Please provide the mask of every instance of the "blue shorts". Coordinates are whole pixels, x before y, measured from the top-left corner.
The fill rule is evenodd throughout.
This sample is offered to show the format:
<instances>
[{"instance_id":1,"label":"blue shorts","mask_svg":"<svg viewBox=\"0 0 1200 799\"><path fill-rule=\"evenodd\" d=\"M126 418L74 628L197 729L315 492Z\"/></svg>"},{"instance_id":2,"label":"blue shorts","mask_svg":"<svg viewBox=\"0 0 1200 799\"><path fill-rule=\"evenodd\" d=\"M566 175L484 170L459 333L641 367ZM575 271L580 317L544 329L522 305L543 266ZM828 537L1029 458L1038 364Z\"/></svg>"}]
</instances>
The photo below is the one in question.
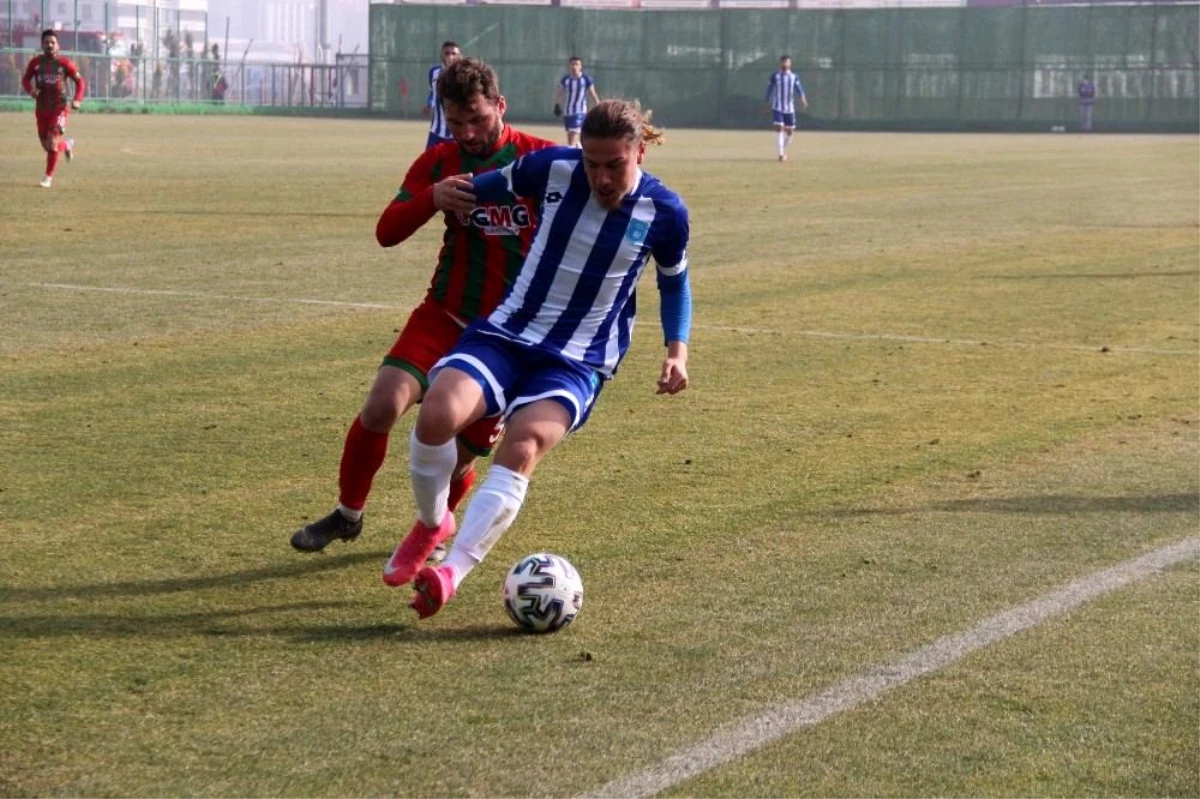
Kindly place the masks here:
<instances>
[{"instance_id":1,"label":"blue shorts","mask_svg":"<svg viewBox=\"0 0 1200 799\"><path fill-rule=\"evenodd\" d=\"M427 150L435 146L440 143L448 141L454 141L453 137L441 137L431 131L428 135L425 149Z\"/></svg>"},{"instance_id":2,"label":"blue shorts","mask_svg":"<svg viewBox=\"0 0 1200 799\"><path fill-rule=\"evenodd\" d=\"M478 324L470 327L461 336L451 353L438 362L431 376L444 366L451 366L469 375L482 387L486 404L485 416L500 415L506 420L521 407L543 399L554 400L566 408L571 418L570 432L580 428L586 422L603 385L600 373L584 364L569 360L556 353L514 341L503 336L483 331Z\"/></svg>"},{"instance_id":3,"label":"blue shorts","mask_svg":"<svg viewBox=\"0 0 1200 799\"><path fill-rule=\"evenodd\" d=\"M781 125L786 128L795 128L796 124L796 118L794 113L784 113L777 111L772 111L774 125Z\"/></svg>"},{"instance_id":4,"label":"blue shorts","mask_svg":"<svg viewBox=\"0 0 1200 799\"><path fill-rule=\"evenodd\" d=\"M582 127L585 116L585 114L570 114L563 116L564 129L567 131L579 131Z\"/></svg>"}]
</instances>

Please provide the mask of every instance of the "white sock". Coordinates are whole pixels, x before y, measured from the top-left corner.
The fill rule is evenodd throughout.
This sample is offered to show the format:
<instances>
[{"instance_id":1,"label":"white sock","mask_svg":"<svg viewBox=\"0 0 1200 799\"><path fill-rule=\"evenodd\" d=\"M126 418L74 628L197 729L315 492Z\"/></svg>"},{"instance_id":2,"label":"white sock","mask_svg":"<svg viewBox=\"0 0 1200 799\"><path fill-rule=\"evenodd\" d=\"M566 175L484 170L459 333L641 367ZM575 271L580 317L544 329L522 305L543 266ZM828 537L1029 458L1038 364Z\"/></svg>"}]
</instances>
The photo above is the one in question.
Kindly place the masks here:
<instances>
[{"instance_id":1,"label":"white sock","mask_svg":"<svg viewBox=\"0 0 1200 799\"><path fill-rule=\"evenodd\" d=\"M782 144L783 149L786 150L790 146L793 137L793 133L785 132L785 136L784 140Z\"/></svg>"},{"instance_id":2,"label":"white sock","mask_svg":"<svg viewBox=\"0 0 1200 799\"><path fill-rule=\"evenodd\" d=\"M356 522L363 517L363 509L351 509L340 503L339 502L337 509L341 514L345 518L352 522Z\"/></svg>"},{"instance_id":3,"label":"white sock","mask_svg":"<svg viewBox=\"0 0 1200 799\"><path fill-rule=\"evenodd\" d=\"M782 155L784 151L785 145L785 134L781 129L777 134L777 154Z\"/></svg>"},{"instance_id":4,"label":"white sock","mask_svg":"<svg viewBox=\"0 0 1200 799\"><path fill-rule=\"evenodd\" d=\"M488 476L468 505L462 522L444 564L453 567L454 583L456 589L471 570L483 561L492 547L515 520L523 504L529 483L529 479L502 466L493 465L489 471Z\"/></svg>"},{"instance_id":5,"label":"white sock","mask_svg":"<svg viewBox=\"0 0 1200 799\"><path fill-rule=\"evenodd\" d=\"M440 524L448 509L448 498L451 476L457 460L457 448L454 438L442 445L427 445L417 440L415 429L410 436L410 474L419 520L427 526L435 527Z\"/></svg>"}]
</instances>

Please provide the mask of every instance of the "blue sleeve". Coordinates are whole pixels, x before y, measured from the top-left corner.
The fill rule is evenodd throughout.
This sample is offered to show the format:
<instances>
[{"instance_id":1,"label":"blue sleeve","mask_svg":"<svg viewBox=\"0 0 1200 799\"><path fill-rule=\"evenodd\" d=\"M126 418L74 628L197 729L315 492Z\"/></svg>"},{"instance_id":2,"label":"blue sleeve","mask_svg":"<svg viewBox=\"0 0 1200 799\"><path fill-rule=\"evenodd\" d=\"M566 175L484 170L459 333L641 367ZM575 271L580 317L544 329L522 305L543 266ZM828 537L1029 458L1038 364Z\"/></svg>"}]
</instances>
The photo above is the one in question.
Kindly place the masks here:
<instances>
[{"instance_id":1,"label":"blue sleeve","mask_svg":"<svg viewBox=\"0 0 1200 799\"><path fill-rule=\"evenodd\" d=\"M516 164L512 164L505 168L472 177L473 189L477 204L500 202L508 197L511 193L509 189L509 181L505 173Z\"/></svg>"},{"instance_id":2,"label":"blue sleeve","mask_svg":"<svg viewBox=\"0 0 1200 799\"><path fill-rule=\"evenodd\" d=\"M685 270L680 280L666 281L659 272L658 285L660 296L660 317L664 335L664 345L672 341L689 342L692 303L691 299L690 284Z\"/></svg>"},{"instance_id":3,"label":"blue sleeve","mask_svg":"<svg viewBox=\"0 0 1200 799\"><path fill-rule=\"evenodd\" d=\"M551 165L554 161L554 151L561 148L551 148L526 155L504 168L472 177L473 189L477 202L498 202L506 199L511 195L524 198L529 197L539 197L545 190Z\"/></svg>"},{"instance_id":4,"label":"blue sleeve","mask_svg":"<svg viewBox=\"0 0 1200 799\"><path fill-rule=\"evenodd\" d=\"M768 83L764 99L770 101L775 88L776 81L777 77L777 73L772 73Z\"/></svg>"},{"instance_id":5,"label":"blue sleeve","mask_svg":"<svg viewBox=\"0 0 1200 799\"><path fill-rule=\"evenodd\" d=\"M657 285L660 295L660 318L664 335L664 343L675 341L688 342L690 333L692 306L686 249L689 236L689 222L686 208L678 201L669 207L674 214L673 225L662 241L656 244L652 252L657 264Z\"/></svg>"},{"instance_id":6,"label":"blue sleeve","mask_svg":"<svg viewBox=\"0 0 1200 799\"><path fill-rule=\"evenodd\" d=\"M805 94L801 80L798 74L797 75L794 90L795 94L799 95L803 95Z\"/></svg>"}]
</instances>

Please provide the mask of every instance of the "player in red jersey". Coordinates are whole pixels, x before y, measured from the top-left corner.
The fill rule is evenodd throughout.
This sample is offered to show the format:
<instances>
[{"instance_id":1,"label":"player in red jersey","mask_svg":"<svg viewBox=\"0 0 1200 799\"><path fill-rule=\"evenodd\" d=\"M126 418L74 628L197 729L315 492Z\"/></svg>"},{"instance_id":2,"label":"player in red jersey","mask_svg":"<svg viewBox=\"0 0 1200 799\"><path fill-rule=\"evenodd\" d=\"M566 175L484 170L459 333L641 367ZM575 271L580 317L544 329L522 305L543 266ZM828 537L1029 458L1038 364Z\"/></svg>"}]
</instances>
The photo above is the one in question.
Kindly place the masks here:
<instances>
[{"instance_id":1,"label":"player in red jersey","mask_svg":"<svg viewBox=\"0 0 1200 799\"><path fill-rule=\"evenodd\" d=\"M35 115L39 138L46 153L46 172L39 186L50 189L60 153L64 153L69 162L73 157L73 140L65 138L66 123L70 110L79 109L86 92L86 82L73 62L59 53L58 37L54 30L46 29L41 34L42 54L31 59L22 77L22 89L35 99ZM74 83L74 95L68 104L66 97L66 82L69 77Z\"/></svg>"},{"instance_id":2,"label":"player in red jersey","mask_svg":"<svg viewBox=\"0 0 1200 799\"><path fill-rule=\"evenodd\" d=\"M413 310L403 330L383 360L363 406L347 432L339 470L339 505L327 516L301 528L292 535L291 546L304 552L322 551L333 539L352 540L361 534L363 510L375 475L385 460L390 431L397 419L422 398L432 366L453 348L466 324L491 312L501 300L529 249L536 221L536 206L513 198L503 203L476 206L469 215L448 211L460 195L458 178L469 172L482 173L508 165L524 154L554 144L514 129L503 122L506 105L493 70L481 61L463 58L444 69L437 84L453 139L426 150L409 168L399 192L377 221L376 238L383 247L392 247L406 240L441 210L446 227L434 274L424 301ZM499 421L492 418L464 431L459 440L459 459L451 486L449 502L451 512L474 482L474 457L488 455L499 434Z\"/></svg>"}]
</instances>

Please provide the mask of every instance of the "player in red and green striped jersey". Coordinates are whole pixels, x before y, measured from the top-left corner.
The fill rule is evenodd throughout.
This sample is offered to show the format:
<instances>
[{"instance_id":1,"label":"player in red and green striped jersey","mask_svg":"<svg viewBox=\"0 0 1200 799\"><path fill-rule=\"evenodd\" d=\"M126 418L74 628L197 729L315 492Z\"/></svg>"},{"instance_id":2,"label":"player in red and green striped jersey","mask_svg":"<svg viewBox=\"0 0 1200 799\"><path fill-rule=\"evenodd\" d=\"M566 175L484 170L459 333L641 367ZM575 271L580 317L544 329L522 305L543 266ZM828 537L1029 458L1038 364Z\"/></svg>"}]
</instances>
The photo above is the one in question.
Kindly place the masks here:
<instances>
[{"instance_id":1,"label":"player in red and green striped jersey","mask_svg":"<svg viewBox=\"0 0 1200 799\"><path fill-rule=\"evenodd\" d=\"M462 59L445 68L438 80L438 91L444 105L449 128L454 139L429 148L410 166L399 192L377 221L376 238L384 248L402 243L441 211L446 226L435 272L424 300L415 310L382 362L363 406L347 433L340 465L338 506L327 516L294 532L290 544L299 551L320 552L334 539L353 540L361 534L363 512L375 475L385 460L390 432L396 421L424 395L432 366L452 349L464 328L473 320L486 316L499 304L528 252L536 222L536 205L514 199L475 206L469 214L448 211L460 195L457 178L505 167L526 153L552 146L553 142L525 134L504 123L505 101L493 69L477 59ZM459 459L450 488L449 505L452 512L474 481L474 457L487 455L501 432L499 419L485 419L459 436Z\"/></svg>"},{"instance_id":2,"label":"player in red and green striped jersey","mask_svg":"<svg viewBox=\"0 0 1200 799\"><path fill-rule=\"evenodd\" d=\"M50 189L60 154L65 154L69 162L73 156L73 140L65 138L65 130L70 110L79 109L86 92L86 83L76 66L71 60L60 54L57 33L52 29L46 29L41 36L42 54L31 59L22 77L22 89L35 99L35 116L39 138L46 153L46 172L39 186ZM68 102L66 85L68 78L75 84L72 98Z\"/></svg>"}]
</instances>

